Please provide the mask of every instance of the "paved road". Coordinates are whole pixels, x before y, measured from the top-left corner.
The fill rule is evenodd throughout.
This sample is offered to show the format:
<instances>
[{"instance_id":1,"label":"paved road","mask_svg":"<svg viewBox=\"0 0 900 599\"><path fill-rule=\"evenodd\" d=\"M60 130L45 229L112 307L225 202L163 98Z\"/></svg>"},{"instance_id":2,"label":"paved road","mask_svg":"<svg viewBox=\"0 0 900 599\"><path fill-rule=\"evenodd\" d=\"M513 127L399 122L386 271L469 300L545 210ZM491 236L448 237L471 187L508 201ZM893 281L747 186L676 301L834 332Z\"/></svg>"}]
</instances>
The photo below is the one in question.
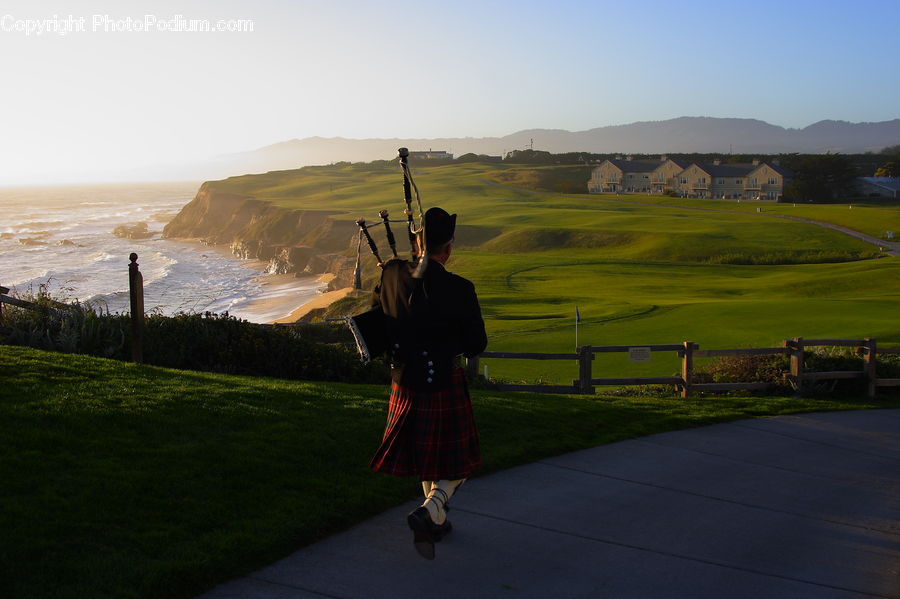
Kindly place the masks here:
<instances>
[{"instance_id":1,"label":"paved road","mask_svg":"<svg viewBox=\"0 0 900 599\"><path fill-rule=\"evenodd\" d=\"M558 597L639 598L827 598L900 597L900 409L799 415L743 421L645 437L560 456L469 481L452 501L453 533L437 546L437 559L431 563L420 558L413 549L404 516L416 503L398 507L298 552L273 565L210 591L203 599L387 598Z\"/></svg>"}]
</instances>

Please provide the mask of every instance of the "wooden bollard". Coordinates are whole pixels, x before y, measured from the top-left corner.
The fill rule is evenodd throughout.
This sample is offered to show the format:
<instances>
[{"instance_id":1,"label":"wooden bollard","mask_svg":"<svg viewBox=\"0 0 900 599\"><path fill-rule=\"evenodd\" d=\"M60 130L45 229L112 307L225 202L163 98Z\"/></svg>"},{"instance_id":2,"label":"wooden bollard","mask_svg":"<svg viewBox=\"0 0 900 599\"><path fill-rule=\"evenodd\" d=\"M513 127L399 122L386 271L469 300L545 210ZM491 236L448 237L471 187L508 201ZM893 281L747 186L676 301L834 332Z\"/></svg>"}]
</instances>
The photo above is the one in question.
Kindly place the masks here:
<instances>
[{"instance_id":1,"label":"wooden bollard","mask_svg":"<svg viewBox=\"0 0 900 599\"><path fill-rule=\"evenodd\" d=\"M688 398L691 394L691 389L693 378L693 351L700 346L692 342L684 342L684 348L681 353L682 355L682 379L683 383L681 389L681 394L682 398Z\"/></svg>"},{"instance_id":2,"label":"wooden bollard","mask_svg":"<svg viewBox=\"0 0 900 599\"><path fill-rule=\"evenodd\" d=\"M579 367L579 378L576 384L579 390L578 393L583 394L594 394L595 390L592 384L592 369L593 353L592 346L581 346L577 348L578 361Z\"/></svg>"},{"instance_id":3,"label":"wooden bollard","mask_svg":"<svg viewBox=\"0 0 900 599\"><path fill-rule=\"evenodd\" d=\"M783 346L790 349L790 375L795 385L796 394L799 396L802 392L803 386L804 360L804 345L802 337L796 337L793 339L784 341Z\"/></svg>"},{"instance_id":4,"label":"wooden bollard","mask_svg":"<svg viewBox=\"0 0 900 599\"><path fill-rule=\"evenodd\" d=\"M137 261L138 257L137 253L131 253L129 257L130 259L129 272L129 283L132 339L132 360L136 363L143 363L142 340L144 313L143 280Z\"/></svg>"},{"instance_id":5,"label":"wooden bollard","mask_svg":"<svg viewBox=\"0 0 900 599\"><path fill-rule=\"evenodd\" d=\"M875 339L869 338L864 339L864 366L865 376L867 383L867 395L871 398L875 397L877 389L877 344Z\"/></svg>"}]
</instances>

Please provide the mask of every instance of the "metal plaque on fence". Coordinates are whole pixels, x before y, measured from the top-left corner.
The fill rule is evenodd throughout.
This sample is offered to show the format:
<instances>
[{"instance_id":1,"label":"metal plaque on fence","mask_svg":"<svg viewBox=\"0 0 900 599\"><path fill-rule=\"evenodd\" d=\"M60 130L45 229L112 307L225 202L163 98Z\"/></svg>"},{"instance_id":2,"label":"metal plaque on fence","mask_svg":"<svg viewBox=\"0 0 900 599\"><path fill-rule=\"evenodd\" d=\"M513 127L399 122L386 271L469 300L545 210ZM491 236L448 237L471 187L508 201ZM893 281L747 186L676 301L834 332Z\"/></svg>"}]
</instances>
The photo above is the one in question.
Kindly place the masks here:
<instances>
[{"instance_id":1,"label":"metal plaque on fence","mask_svg":"<svg viewBox=\"0 0 900 599\"><path fill-rule=\"evenodd\" d=\"M651 349L648 347L629 347L629 360L633 362L649 362L651 359Z\"/></svg>"}]
</instances>

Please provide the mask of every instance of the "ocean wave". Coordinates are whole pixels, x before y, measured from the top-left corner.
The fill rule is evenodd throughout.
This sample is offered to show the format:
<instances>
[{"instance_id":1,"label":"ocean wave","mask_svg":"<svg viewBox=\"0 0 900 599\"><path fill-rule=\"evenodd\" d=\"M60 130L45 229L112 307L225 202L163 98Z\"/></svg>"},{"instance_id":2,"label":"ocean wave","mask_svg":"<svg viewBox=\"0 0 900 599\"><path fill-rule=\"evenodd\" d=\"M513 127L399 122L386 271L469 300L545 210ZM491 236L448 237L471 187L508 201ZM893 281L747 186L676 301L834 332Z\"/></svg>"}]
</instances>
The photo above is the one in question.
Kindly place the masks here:
<instances>
[{"instance_id":1,"label":"ocean wave","mask_svg":"<svg viewBox=\"0 0 900 599\"><path fill-rule=\"evenodd\" d=\"M176 211L158 211L154 213L150 217L152 221L167 222L171 221L177 216L178 212Z\"/></svg>"},{"instance_id":2,"label":"ocean wave","mask_svg":"<svg viewBox=\"0 0 900 599\"><path fill-rule=\"evenodd\" d=\"M240 306L249 302L249 298L245 295L241 295L234 297L225 299L224 302L226 306L225 310L230 311L234 308Z\"/></svg>"},{"instance_id":3,"label":"ocean wave","mask_svg":"<svg viewBox=\"0 0 900 599\"><path fill-rule=\"evenodd\" d=\"M5 228L4 232L20 234L33 234L46 236L51 234L54 230L65 224L63 221L29 221L11 225Z\"/></svg>"},{"instance_id":4,"label":"ocean wave","mask_svg":"<svg viewBox=\"0 0 900 599\"><path fill-rule=\"evenodd\" d=\"M117 256L108 253L108 252L102 251L92 257L92 262L106 262L116 260Z\"/></svg>"},{"instance_id":5,"label":"ocean wave","mask_svg":"<svg viewBox=\"0 0 900 599\"><path fill-rule=\"evenodd\" d=\"M17 291L25 291L26 286L40 284L41 281L47 281L49 274L49 270L28 270L16 277L17 278L7 279L2 282L3 285Z\"/></svg>"},{"instance_id":6,"label":"ocean wave","mask_svg":"<svg viewBox=\"0 0 900 599\"><path fill-rule=\"evenodd\" d=\"M48 237L51 235L51 231L40 230L21 229L15 234L20 235L27 235L34 239L43 239Z\"/></svg>"},{"instance_id":7,"label":"ocean wave","mask_svg":"<svg viewBox=\"0 0 900 599\"><path fill-rule=\"evenodd\" d=\"M64 224L64 221L29 221L21 223L22 226L31 227L46 228L55 227L59 225Z\"/></svg>"},{"instance_id":8,"label":"ocean wave","mask_svg":"<svg viewBox=\"0 0 900 599\"><path fill-rule=\"evenodd\" d=\"M0 217L0 234L6 231L7 235L0 238L0 283L7 286L32 284L35 290L53 277L51 285L71 297L88 298L83 301L102 302L113 311L128 311L128 253L137 252L144 281L145 309L173 315L179 311L234 313L258 322L273 319L288 312L296 300L295 293L282 288L280 284L261 286L255 281L262 273L246 266L242 261L221 255L210 248L153 237L145 240L123 240L109 234L114 225L130 220L171 219L192 196L186 193L183 199L163 201L141 194L135 198L117 191L115 197L103 202L104 195L85 201L76 194L64 208L61 202L50 205L47 211L35 212L33 203L13 210L9 218ZM43 228L53 232L47 236L48 245L26 246L19 243L19 237L42 239L30 231L24 235L18 234L19 226L28 224L31 229ZM262 305L255 305L257 300L268 298Z\"/></svg>"},{"instance_id":9,"label":"ocean wave","mask_svg":"<svg viewBox=\"0 0 900 599\"><path fill-rule=\"evenodd\" d=\"M47 245L47 242L39 238L43 236L40 236L32 238L19 238L19 242L24 246L26 246L30 249L34 249L42 247Z\"/></svg>"},{"instance_id":10,"label":"ocean wave","mask_svg":"<svg viewBox=\"0 0 900 599\"><path fill-rule=\"evenodd\" d=\"M141 258L139 257L138 263L143 265L142 272L145 286L151 284L159 282L169 278L179 263L179 260L175 258L158 251L155 251Z\"/></svg>"},{"instance_id":11,"label":"ocean wave","mask_svg":"<svg viewBox=\"0 0 900 599\"><path fill-rule=\"evenodd\" d=\"M111 212L79 217L79 220L83 222L88 222L109 221L120 222L120 220L132 215L136 211L129 210L127 211Z\"/></svg>"},{"instance_id":12,"label":"ocean wave","mask_svg":"<svg viewBox=\"0 0 900 599\"><path fill-rule=\"evenodd\" d=\"M90 296L83 300L82 303L105 312L125 312L129 310L130 306L130 295L127 289L105 293L97 293Z\"/></svg>"}]
</instances>

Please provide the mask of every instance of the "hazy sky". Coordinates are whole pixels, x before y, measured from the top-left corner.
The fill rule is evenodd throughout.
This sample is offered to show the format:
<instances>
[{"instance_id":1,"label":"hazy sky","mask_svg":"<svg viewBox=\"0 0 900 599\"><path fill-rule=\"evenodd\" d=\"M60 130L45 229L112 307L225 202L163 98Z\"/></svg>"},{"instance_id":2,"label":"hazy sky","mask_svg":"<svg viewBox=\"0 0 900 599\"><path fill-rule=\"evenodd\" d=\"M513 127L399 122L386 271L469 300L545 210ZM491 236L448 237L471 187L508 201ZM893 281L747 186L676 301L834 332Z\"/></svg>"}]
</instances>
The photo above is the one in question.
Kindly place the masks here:
<instances>
[{"instance_id":1,"label":"hazy sky","mask_svg":"<svg viewBox=\"0 0 900 599\"><path fill-rule=\"evenodd\" d=\"M804 127L819 120L876 121L900 118L900 3L895 0L757 0L753 2L652 0L602 1L306 1L11 2L0 0L0 111L0 184L123 178L122 171L150 164L187 162L307 136L382 137L500 136L530 128L590 129L595 127L686 116L757 118L784 127ZM179 18L252 21L251 32L179 32ZM25 32L48 19L51 27L75 31Z\"/></svg>"}]
</instances>

